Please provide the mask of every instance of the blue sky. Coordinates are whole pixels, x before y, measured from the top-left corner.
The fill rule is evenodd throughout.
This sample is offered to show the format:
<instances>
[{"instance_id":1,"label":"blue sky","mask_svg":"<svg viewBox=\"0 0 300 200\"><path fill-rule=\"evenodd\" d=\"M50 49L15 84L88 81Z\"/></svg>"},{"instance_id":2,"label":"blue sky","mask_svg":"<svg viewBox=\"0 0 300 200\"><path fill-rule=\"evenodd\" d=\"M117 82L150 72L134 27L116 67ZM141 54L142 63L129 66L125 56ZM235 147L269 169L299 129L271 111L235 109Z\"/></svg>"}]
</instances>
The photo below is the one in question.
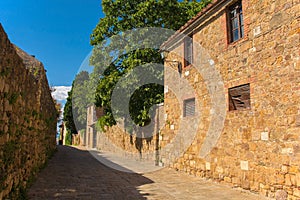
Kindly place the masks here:
<instances>
[{"instance_id":1,"label":"blue sky","mask_svg":"<svg viewBox=\"0 0 300 200\"><path fill-rule=\"evenodd\" d=\"M70 86L82 62L92 49L89 43L90 35L101 17L103 17L101 5L101 0L13 0L0 0L0 21L12 43L14 43L28 53L36 56L44 65L47 72L48 81L51 86Z\"/></svg>"}]
</instances>

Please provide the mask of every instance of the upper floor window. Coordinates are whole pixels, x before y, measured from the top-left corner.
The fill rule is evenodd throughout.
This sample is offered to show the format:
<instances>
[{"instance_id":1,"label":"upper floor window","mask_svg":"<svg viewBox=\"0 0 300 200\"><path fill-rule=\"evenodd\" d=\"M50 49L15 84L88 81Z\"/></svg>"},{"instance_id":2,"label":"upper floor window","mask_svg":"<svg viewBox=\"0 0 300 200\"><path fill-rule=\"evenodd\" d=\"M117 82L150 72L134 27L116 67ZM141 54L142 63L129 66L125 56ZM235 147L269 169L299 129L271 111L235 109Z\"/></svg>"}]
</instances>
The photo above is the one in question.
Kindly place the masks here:
<instances>
[{"instance_id":1,"label":"upper floor window","mask_svg":"<svg viewBox=\"0 0 300 200\"><path fill-rule=\"evenodd\" d=\"M185 38L184 43L184 58L185 60L184 65L185 67L191 64L192 63L193 55L193 40L192 36L190 37Z\"/></svg>"},{"instance_id":2,"label":"upper floor window","mask_svg":"<svg viewBox=\"0 0 300 200\"><path fill-rule=\"evenodd\" d=\"M241 1L238 1L238 2L234 4L228 8L228 18L229 25L228 23L230 38L230 42L233 42L238 40L244 37L244 27L243 16L242 5Z\"/></svg>"}]
</instances>

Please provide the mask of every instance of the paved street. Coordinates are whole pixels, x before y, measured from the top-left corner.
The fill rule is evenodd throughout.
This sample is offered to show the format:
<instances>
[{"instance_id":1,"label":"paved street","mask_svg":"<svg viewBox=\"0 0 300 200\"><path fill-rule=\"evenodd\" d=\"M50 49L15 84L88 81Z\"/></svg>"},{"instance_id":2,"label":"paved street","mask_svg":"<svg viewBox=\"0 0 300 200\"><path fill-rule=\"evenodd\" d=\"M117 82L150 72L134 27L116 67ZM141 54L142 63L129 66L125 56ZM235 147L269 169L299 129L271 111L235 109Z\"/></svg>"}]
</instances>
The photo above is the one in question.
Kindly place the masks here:
<instances>
[{"instance_id":1,"label":"paved street","mask_svg":"<svg viewBox=\"0 0 300 200\"><path fill-rule=\"evenodd\" d=\"M73 147L63 146L58 146L58 151L55 155L49 162L48 166L40 173L36 181L28 191L28 195L29 199L110 199L120 200L125 199L131 200L138 199L161 199L165 200L172 199L191 199L230 200L239 200L243 199L251 200L266 199L251 193L233 189L229 187L184 174L171 169L161 169L156 171L143 174L131 173L124 172L110 168L98 161L95 157L86 150ZM105 156L97 154L97 156L103 157Z\"/></svg>"}]
</instances>

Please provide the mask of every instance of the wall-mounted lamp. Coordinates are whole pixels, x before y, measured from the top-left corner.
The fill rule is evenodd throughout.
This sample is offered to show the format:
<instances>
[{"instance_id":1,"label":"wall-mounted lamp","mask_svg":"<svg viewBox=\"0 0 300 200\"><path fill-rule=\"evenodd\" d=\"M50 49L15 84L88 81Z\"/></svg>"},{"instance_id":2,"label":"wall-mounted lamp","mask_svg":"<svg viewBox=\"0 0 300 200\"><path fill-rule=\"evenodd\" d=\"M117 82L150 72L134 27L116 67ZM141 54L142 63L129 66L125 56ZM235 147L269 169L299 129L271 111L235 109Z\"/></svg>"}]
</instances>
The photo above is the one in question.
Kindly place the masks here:
<instances>
[{"instance_id":1,"label":"wall-mounted lamp","mask_svg":"<svg viewBox=\"0 0 300 200\"><path fill-rule=\"evenodd\" d=\"M170 60L164 59L168 57L169 51L163 51L162 53L161 51L161 56L165 63L166 62L171 63L175 63L177 66L178 71L181 78L182 72L182 63L180 61L174 60ZM173 64L172 67L175 67Z\"/></svg>"},{"instance_id":2,"label":"wall-mounted lamp","mask_svg":"<svg viewBox=\"0 0 300 200\"><path fill-rule=\"evenodd\" d=\"M181 78L182 72L182 65L180 61L172 60L165 60L163 61L172 63L176 64L171 66L174 67L176 66L174 65L177 65L177 69L179 73L179 74Z\"/></svg>"}]
</instances>

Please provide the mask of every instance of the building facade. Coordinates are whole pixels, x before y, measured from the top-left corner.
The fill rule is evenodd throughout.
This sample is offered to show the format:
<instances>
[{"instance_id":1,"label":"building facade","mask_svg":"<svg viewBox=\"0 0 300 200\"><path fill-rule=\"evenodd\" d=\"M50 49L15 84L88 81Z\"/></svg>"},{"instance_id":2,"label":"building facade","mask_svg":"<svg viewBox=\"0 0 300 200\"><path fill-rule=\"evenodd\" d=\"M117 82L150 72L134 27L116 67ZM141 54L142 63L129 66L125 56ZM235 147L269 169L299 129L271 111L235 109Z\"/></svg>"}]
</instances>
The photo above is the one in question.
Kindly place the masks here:
<instances>
[{"instance_id":1,"label":"building facade","mask_svg":"<svg viewBox=\"0 0 300 200\"><path fill-rule=\"evenodd\" d=\"M294 199L300 198L300 140L299 136L300 128L300 0L261 1L253 0L215 0L200 13L177 31L161 48L165 57L165 118L168 123L161 132L161 139L160 143L162 148L173 141L181 134L181 140L177 140L179 144L161 153L161 162L165 165L194 175L213 179L272 197L282 195ZM183 148L185 142L190 145L187 149Z\"/></svg>"},{"instance_id":2,"label":"building facade","mask_svg":"<svg viewBox=\"0 0 300 200\"><path fill-rule=\"evenodd\" d=\"M97 132L95 128L95 120L103 114L103 110L96 111L93 106L88 108L87 124L86 133L83 139L85 145L91 148L95 147L101 150L113 152L137 159L152 161L154 165L166 166L198 176L212 179L271 197L294 199L300 199L300 137L300 16L300 0L279 0L275 1L263 0L215 0L181 28L160 47L165 59L165 99L164 104L157 113L156 124L164 123L163 128L151 138L141 138L134 134L128 133L120 126L106 127L104 132Z\"/></svg>"},{"instance_id":3,"label":"building facade","mask_svg":"<svg viewBox=\"0 0 300 200\"><path fill-rule=\"evenodd\" d=\"M83 138L81 138L83 145L85 145L90 148L96 148L97 142L97 133L95 125L97 121L96 109L94 105L92 105L87 108L87 123L86 132L87 133L83 134Z\"/></svg>"}]
</instances>

